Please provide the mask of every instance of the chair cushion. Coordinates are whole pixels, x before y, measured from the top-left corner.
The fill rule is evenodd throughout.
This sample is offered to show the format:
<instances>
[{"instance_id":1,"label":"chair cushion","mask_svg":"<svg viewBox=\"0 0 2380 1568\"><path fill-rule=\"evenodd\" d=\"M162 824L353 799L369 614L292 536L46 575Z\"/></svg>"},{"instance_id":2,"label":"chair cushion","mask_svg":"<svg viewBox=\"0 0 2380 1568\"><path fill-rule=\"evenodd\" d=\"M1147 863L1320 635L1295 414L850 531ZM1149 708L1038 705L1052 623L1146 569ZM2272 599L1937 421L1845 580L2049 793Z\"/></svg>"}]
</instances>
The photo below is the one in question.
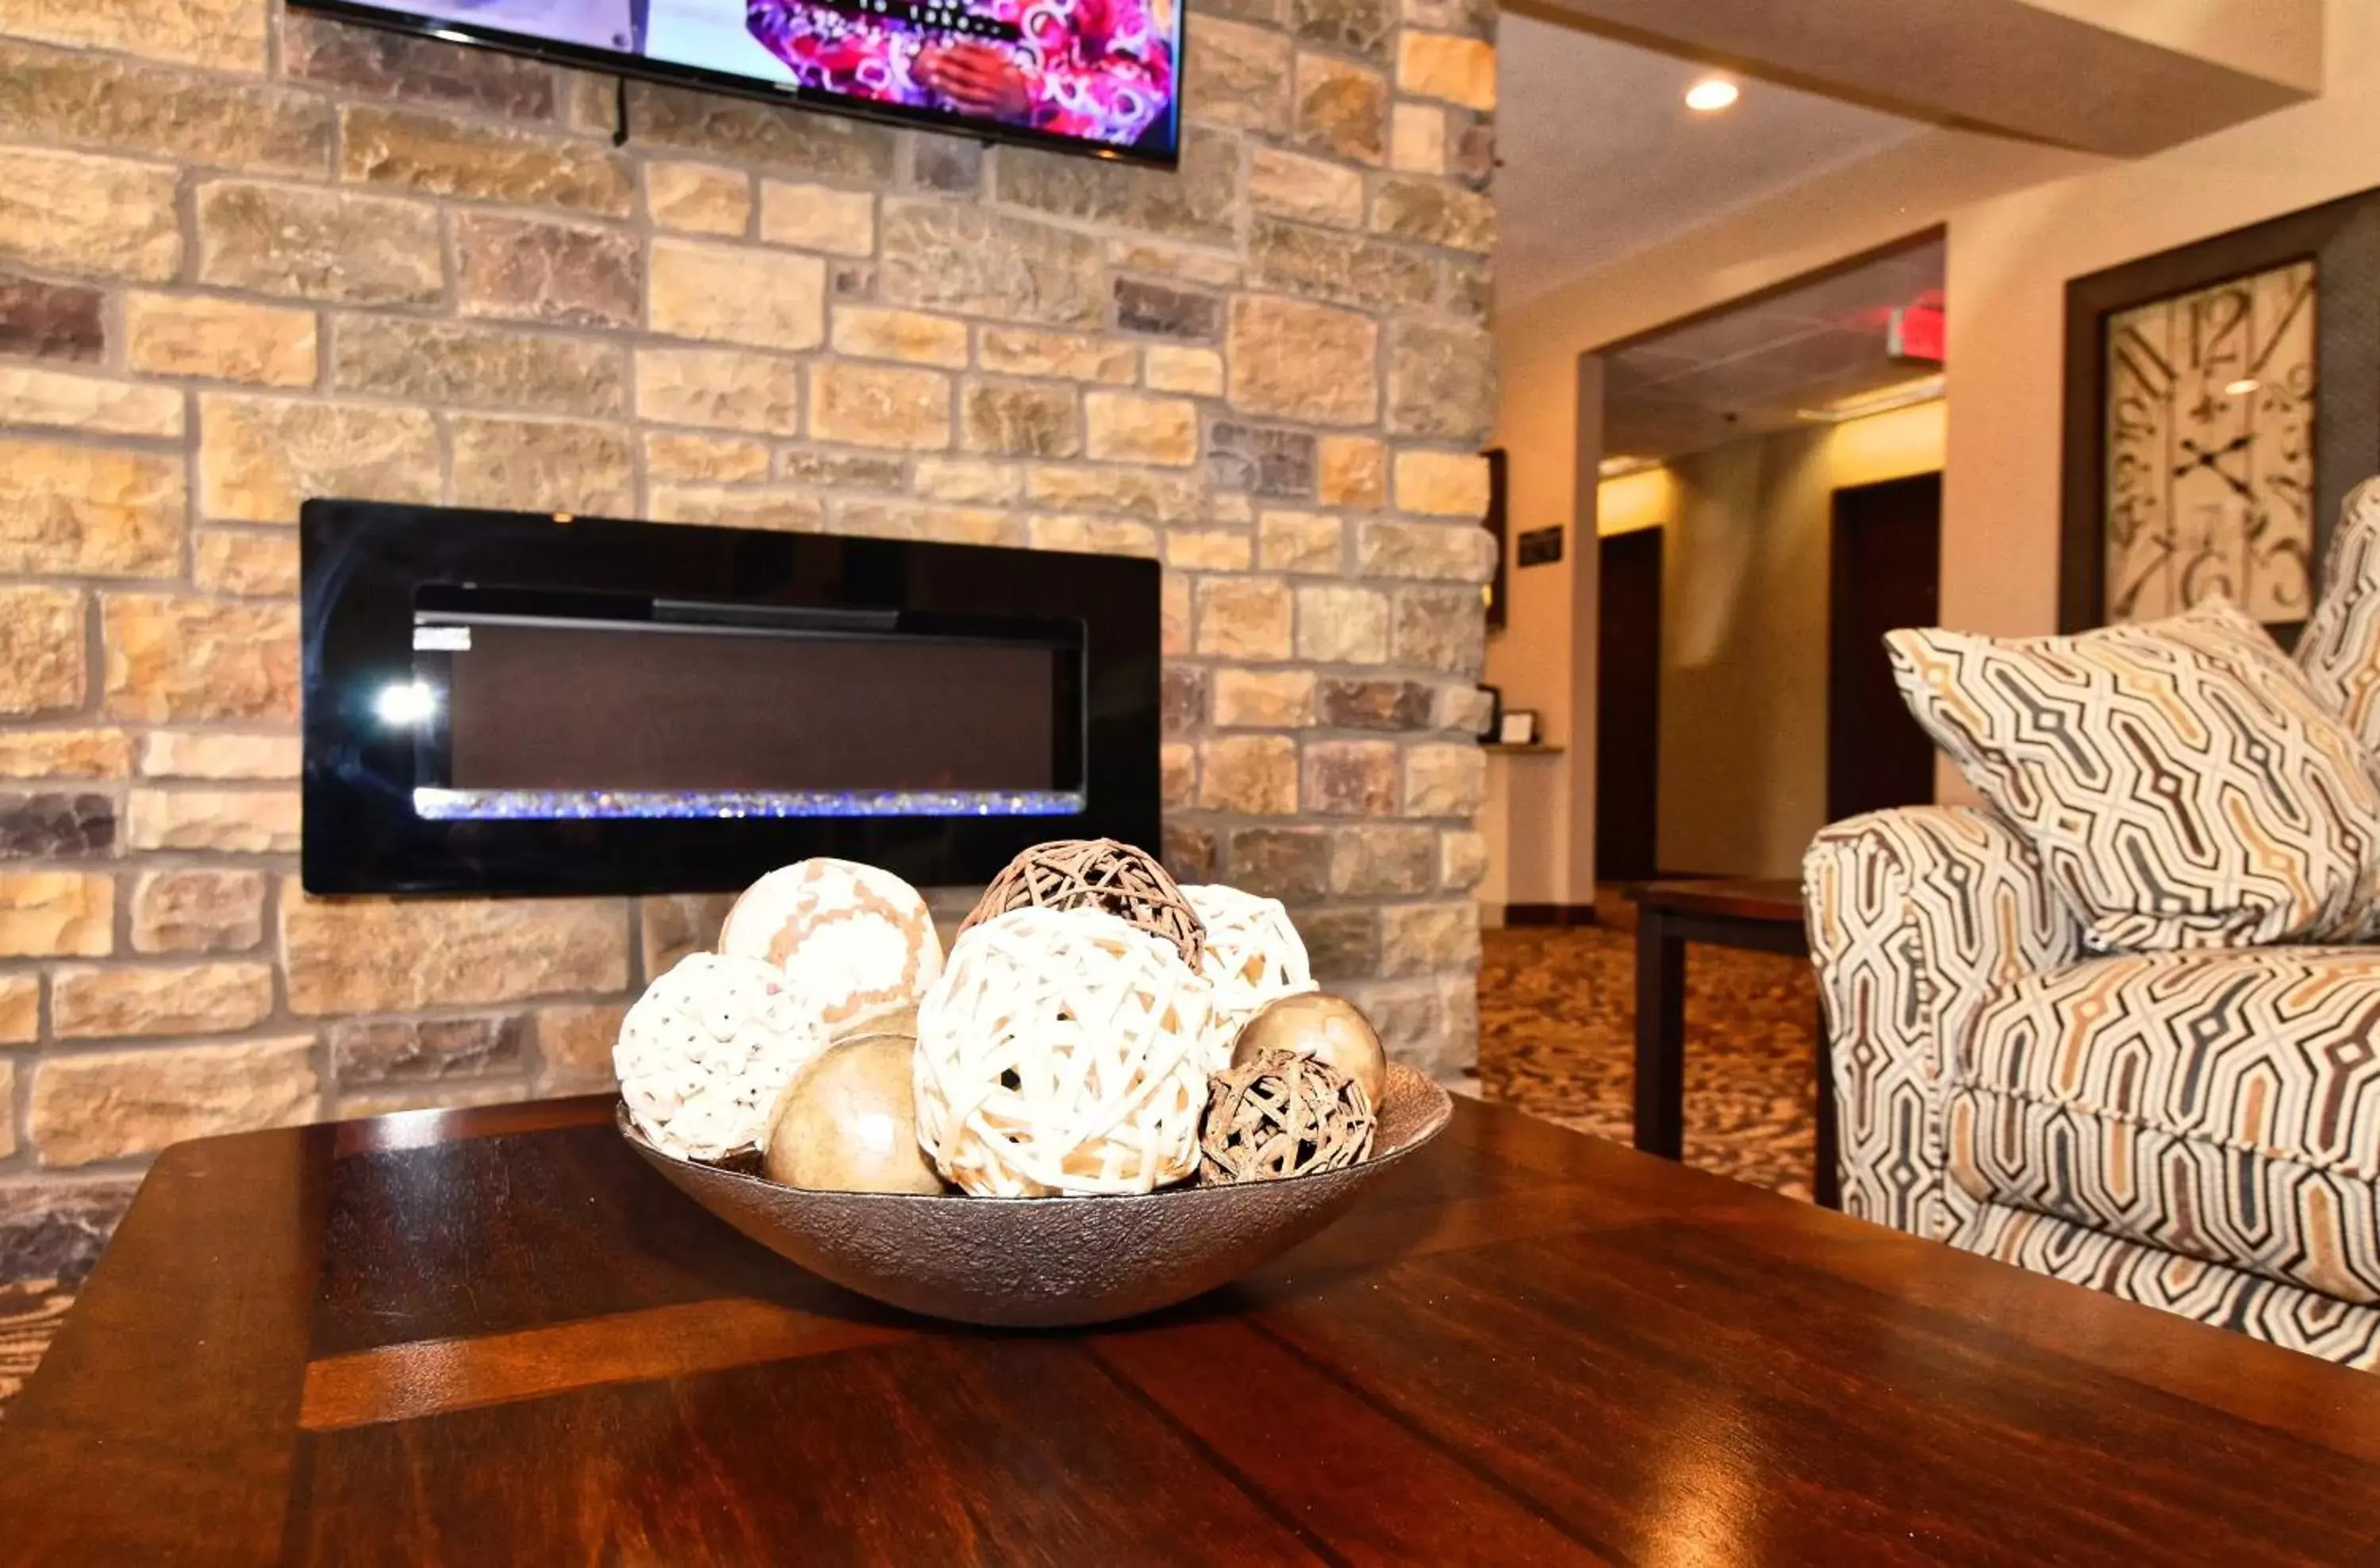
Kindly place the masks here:
<instances>
[{"instance_id":1,"label":"chair cushion","mask_svg":"<svg viewBox=\"0 0 2380 1568\"><path fill-rule=\"evenodd\" d=\"M2356 1368L2380 1371L2380 1308L2341 1302L2332 1296L2119 1238L2028 1210L1987 1204L1978 1207L1950 1245L2105 1293Z\"/></svg>"},{"instance_id":2,"label":"chair cushion","mask_svg":"<svg viewBox=\"0 0 2380 1568\"><path fill-rule=\"evenodd\" d=\"M2353 735L2326 711L2262 627L2219 599L2163 621L2113 626L2068 637L2010 640L1939 630L1897 630L1886 639L1909 708L1981 793L2034 845L2050 884L2083 924L2085 942L2101 952L2351 939L2380 898L2380 798Z\"/></svg>"},{"instance_id":3,"label":"chair cushion","mask_svg":"<svg viewBox=\"0 0 2380 1568\"><path fill-rule=\"evenodd\" d=\"M2380 948L2273 948L2194 951L2100 958L2010 981L1986 998L1951 1056L1948 1112L1950 1174L1973 1197L2063 1219L2105 1233L2364 1304L2380 1302Z\"/></svg>"},{"instance_id":4,"label":"chair cushion","mask_svg":"<svg viewBox=\"0 0 2380 1568\"><path fill-rule=\"evenodd\" d=\"M2358 738L2369 760L2380 758L2380 478L2361 483L2348 497L2328 550L2320 596L2298 644L2297 662L2315 694Z\"/></svg>"}]
</instances>

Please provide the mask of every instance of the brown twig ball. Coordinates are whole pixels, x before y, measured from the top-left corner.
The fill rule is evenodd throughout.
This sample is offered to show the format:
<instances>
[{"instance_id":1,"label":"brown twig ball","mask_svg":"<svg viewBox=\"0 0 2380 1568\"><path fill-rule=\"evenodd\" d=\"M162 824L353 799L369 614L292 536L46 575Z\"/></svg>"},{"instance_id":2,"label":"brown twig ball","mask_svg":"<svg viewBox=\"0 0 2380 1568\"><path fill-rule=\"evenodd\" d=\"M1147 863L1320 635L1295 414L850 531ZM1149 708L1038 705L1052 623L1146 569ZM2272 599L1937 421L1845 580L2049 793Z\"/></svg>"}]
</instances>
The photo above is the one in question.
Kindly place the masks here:
<instances>
[{"instance_id":1,"label":"brown twig ball","mask_svg":"<svg viewBox=\"0 0 2380 1568\"><path fill-rule=\"evenodd\" d=\"M961 932L1014 909L1034 906L1065 909L1091 907L1115 915L1135 928L1171 942L1195 971L1205 942L1205 925L1172 878L1154 857L1136 847L1110 839L1051 841L1023 851L995 878L961 928Z\"/></svg>"},{"instance_id":2,"label":"brown twig ball","mask_svg":"<svg viewBox=\"0 0 2380 1568\"><path fill-rule=\"evenodd\" d=\"M1367 1094L1351 1076L1326 1063L1280 1051L1232 1066L1209 1079L1209 1100L1201 1138L1200 1182L1216 1185L1277 1179L1334 1170L1360 1162L1370 1151L1377 1124L1376 1111Z\"/></svg>"}]
</instances>

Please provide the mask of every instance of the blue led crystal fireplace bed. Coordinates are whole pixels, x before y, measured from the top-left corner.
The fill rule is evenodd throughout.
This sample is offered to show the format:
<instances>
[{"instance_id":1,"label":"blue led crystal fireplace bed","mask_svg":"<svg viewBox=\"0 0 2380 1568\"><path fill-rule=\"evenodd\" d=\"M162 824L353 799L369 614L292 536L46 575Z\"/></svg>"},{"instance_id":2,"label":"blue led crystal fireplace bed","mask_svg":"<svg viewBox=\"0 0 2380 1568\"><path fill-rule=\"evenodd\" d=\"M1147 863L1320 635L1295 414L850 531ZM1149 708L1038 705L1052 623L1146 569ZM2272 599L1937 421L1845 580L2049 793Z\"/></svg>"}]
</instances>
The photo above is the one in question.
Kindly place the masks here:
<instances>
[{"instance_id":1,"label":"blue led crystal fireplace bed","mask_svg":"<svg viewBox=\"0 0 2380 1568\"><path fill-rule=\"evenodd\" d=\"M1053 837L1108 836L1153 845L1159 833L1159 568L1145 559L318 500L303 508L304 881L310 892L622 893L733 889L787 861L820 853L869 861L926 885L983 881L1021 847Z\"/></svg>"}]
</instances>

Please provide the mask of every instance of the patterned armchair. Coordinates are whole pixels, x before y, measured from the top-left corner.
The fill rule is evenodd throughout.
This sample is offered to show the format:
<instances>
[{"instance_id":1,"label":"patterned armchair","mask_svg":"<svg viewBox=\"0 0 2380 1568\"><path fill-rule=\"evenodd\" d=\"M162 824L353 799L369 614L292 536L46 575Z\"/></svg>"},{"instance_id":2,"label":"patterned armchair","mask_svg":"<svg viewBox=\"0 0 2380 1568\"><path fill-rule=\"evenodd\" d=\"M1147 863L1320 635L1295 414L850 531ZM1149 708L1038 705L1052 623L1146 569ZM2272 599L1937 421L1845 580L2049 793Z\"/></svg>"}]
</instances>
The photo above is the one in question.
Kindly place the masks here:
<instances>
[{"instance_id":1,"label":"patterned armchair","mask_svg":"<svg viewBox=\"0 0 2380 1568\"><path fill-rule=\"evenodd\" d=\"M1804 858L1806 918L1830 1036L1847 1210L1871 1220L2348 1365L2380 1370L2380 918L2374 906L2372 810L2380 781L2380 479L2349 496L2294 670L2251 672L2274 699L2214 713L2180 677L2066 689L2013 719L2012 728L2099 774L2099 795L2061 805L2044 772L1984 778L2001 806L2031 812L2029 833L1992 808L1922 808L1870 814L1824 829ZM2120 940L2141 929L2100 924L2093 944L2076 910L2113 856L2115 871L2145 876L2167 910L2189 910L2188 878L2216 903L2260 880L2276 907L2304 906L2293 926ZM2362 809L2247 822L2261 784L2324 723L2339 754L2330 760ZM1905 692L1928 684L1973 726L1993 695L1952 667L1958 634L1898 633ZM2224 862L2217 831L2158 841L2155 797L2205 794L2247 848L2245 862ZM2161 715L2202 746L2187 764L2151 768ZM1912 704L1965 767L1978 757L1916 690ZM2192 635L2234 674L2258 662L2231 656L2220 624ZM2119 703L2154 699L2157 710L2108 723ZM2317 883L2357 895L2314 909ZM2050 662L2070 674L2089 662L2067 653ZM2095 838L2092 821L2130 819Z\"/></svg>"},{"instance_id":2,"label":"patterned armchair","mask_svg":"<svg viewBox=\"0 0 2380 1568\"><path fill-rule=\"evenodd\" d=\"M2380 946L2225 948L2085 957L2080 922L2053 894L2031 845L1995 813L1977 808L1921 808L1870 814L1826 828L1804 859L1808 927L1832 1046L1848 1212L2351 1366L2380 1368L2380 1230L2374 1230L2375 1157L2380 1157Z\"/></svg>"}]
</instances>

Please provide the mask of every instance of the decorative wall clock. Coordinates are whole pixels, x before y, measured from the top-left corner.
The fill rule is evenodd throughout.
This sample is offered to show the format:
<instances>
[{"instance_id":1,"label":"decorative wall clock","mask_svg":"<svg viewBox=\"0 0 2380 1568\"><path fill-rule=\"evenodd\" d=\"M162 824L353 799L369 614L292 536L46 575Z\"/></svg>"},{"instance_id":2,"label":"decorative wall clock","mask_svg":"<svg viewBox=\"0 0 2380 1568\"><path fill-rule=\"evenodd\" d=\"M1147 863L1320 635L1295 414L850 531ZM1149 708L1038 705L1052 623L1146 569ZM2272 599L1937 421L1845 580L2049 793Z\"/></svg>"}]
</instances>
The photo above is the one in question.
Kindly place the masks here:
<instances>
[{"instance_id":1,"label":"decorative wall clock","mask_svg":"<svg viewBox=\"0 0 2380 1568\"><path fill-rule=\"evenodd\" d=\"M2082 278L2068 285L2064 514L2061 543L2060 629L2165 616L2220 593L2288 638L2309 612L2332 519L2347 488L2380 468L2380 197L2367 195L2316 208Z\"/></svg>"}]
</instances>

